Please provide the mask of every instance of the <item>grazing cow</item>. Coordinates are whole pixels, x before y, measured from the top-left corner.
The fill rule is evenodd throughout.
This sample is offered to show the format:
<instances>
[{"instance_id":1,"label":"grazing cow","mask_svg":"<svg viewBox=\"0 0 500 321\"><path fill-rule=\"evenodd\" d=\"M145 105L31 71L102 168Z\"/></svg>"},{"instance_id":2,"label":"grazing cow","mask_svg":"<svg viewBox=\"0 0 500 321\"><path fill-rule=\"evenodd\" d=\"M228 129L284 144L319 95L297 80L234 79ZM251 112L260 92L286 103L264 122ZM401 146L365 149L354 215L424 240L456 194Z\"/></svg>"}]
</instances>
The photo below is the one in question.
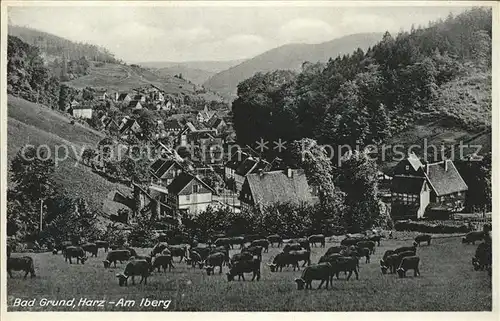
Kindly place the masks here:
<instances>
[{"instance_id":1,"label":"grazing cow","mask_svg":"<svg viewBox=\"0 0 500 321\"><path fill-rule=\"evenodd\" d=\"M303 250L306 248L303 248L300 244L296 243L291 243L293 244L289 244L285 245L282 251L286 253L286 252L295 251Z\"/></svg>"},{"instance_id":2,"label":"grazing cow","mask_svg":"<svg viewBox=\"0 0 500 321\"><path fill-rule=\"evenodd\" d=\"M241 249L241 253L246 252L247 252L253 255L254 256L256 256L260 259L258 260L262 260L262 256L263 248L262 246L251 246L249 247L244 247Z\"/></svg>"},{"instance_id":3,"label":"grazing cow","mask_svg":"<svg viewBox=\"0 0 500 321\"><path fill-rule=\"evenodd\" d=\"M358 256L361 257L365 256L365 263L370 263L370 253L371 253L370 249L365 247L363 248L358 247L357 250Z\"/></svg>"},{"instance_id":4,"label":"grazing cow","mask_svg":"<svg viewBox=\"0 0 500 321\"><path fill-rule=\"evenodd\" d=\"M415 241L419 247L421 242L427 242L428 245L430 245L432 237L431 235L427 234L420 234L415 237Z\"/></svg>"},{"instance_id":5,"label":"grazing cow","mask_svg":"<svg viewBox=\"0 0 500 321\"><path fill-rule=\"evenodd\" d=\"M326 289L328 289L328 284L330 280L332 268L331 264L327 262L323 263L306 267L302 273L301 278L296 278L295 281L297 284L298 291L304 289L304 284L306 289L312 289L312 280L320 280L321 282L318 287L319 290L323 284L326 283Z\"/></svg>"},{"instance_id":6,"label":"grazing cow","mask_svg":"<svg viewBox=\"0 0 500 321\"><path fill-rule=\"evenodd\" d=\"M391 274L392 273L396 273L399 266L400 266L401 262L404 257L408 257L415 256L415 252L413 251L404 251L406 252L402 252L391 255L386 258L385 265L386 269L385 270L389 269ZM383 272L385 275L384 271Z\"/></svg>"},{"instance_id":7,"label":"grazing cow","mask_svg":"<svg viewBox=\"0 0 500 321\"><path fill-rule=\"evenodd\" d=\"M167 249L169 250L172 257L180 257L179 264L186 256L187 250L187 246L182 244L180 245L169 245Z\"/></svg>"},{"instance_id":8,"label":"grazing cow","mask_svg":"<svg viewBox=\"0 0 500 321\"><path fill-rule=\"evenodd\" d=\"M260 235L256 234L250 234L245 236L244 235L244 239L245 243L247 243L251 242L255 240L262 239L262 237Z\"/></svg>"},{"instance_id":9,"label":"grazing cow","mask_svg":"<svg viewBox=\"0 0 500 321\"><path fill-rule=\"evenodd\" d=\"M277 245L277 247L281 247L283 241L282 237L276 234L266 237L272 247L274 247L275 242Z\"/></svg>"},{"instance_id":10,"label":"grazing cow","mask_svg":"<svg viewBox=\"0 0 500 321\"><path fill-rule=\"evenodd\" d=\"M202 256L196 251L192 251L191 253L190 251L190 257L187 261L186 259L187 264L190 264L193 268L198 264L202 262L203 262ZM206 258L208 255L204 258L206 259Z\"/></svg>"},{"instance_id":11,"label":"grazing cow","mask_svg":"<svg viewBox=\"0 0 500 321\"><path fill-rule=\"evenodd\" d=\"M151 257L153 257L157 254L159 254L163 252L164 250L168 248L168 243L164 242L158 242L153 248L150 254Z\"/></svg>"},{"instance_id":12,"label":"grazing cow","mask_svg":"<svg viewBox=\"0 0 500 321\"><path fill-rule=\"evenodd\" d=\"M347 280L349 280L353 272L355 273L357 281L359 279L358 266L359 261L356 257L352 257L348 256L349 257L341 256L343 257L338 257L335 262L330 262L330 263L332 267L332 272L330 280L331 281L333 287L333 275L336 275L336 278L339 279L339 273L342 272L349 273L347 277Z\"/></svg>"},{"instance_id":13,"label":"grazing cow","mask_svg":"<svg viewBox=\"0 0 500 321\"><path fill-rule=\"evenodd\" d=\"M313 244L314 246L318 246L317 245L316 243L320 243L321 247L325 248L325 236L322 234L318 234L316 235L312 235L308 237L308 244Z\"/></svg>"},{"instance_id":14,"label":"grazing cow","mask_svg":"<svg viewBox=\"0 0 500 321\"><path fill-rule=\"evenodd\" d=\"M484 239L485 233L482 231L474 231L466 234L464 238L462 238L462 243L466 244L470 244L471 243L474 245L476 241L480 241Z\"/></svg>"},{"instance_id":15,"label":"grazing cow","mask_svg":"<svg viewBox=\"0 0 500 321\"><path fill-rule=\"evenodd\" d=\"M114 267L116 267L116 261L120 261L121 264L124 261L130 260L131 254L129 250L110 250L107 255L106 260L103 261L104 265L105 268L109 268L112 263L114 264Z\"/></svg>"},{"instance_id":16,"label":"grazing cow","mask_svg":"<svg viewBox=\"0 0 500 321\"><path fill-rule=\"evenodd\" d=\"M210 249L210 253L208 254L211 254L219 252L224 254L225 255L224 259L224 263L229 263L229 253L230 249L229 246L219 246Z\"/></svg>"},{"instance_id":17,"label":"grazing cow","mask_svg":"<svg viewBox=\"0 0 500 321\"><path fill-rule=\"evenodd\" d=\"M139 257L139 256L135 250L136 249L134 249L130 247L125 247L121 249L126 250L128 250L130 252L130 256L133 257Z\"/></svg>"},{"instance_id":18,"label":"grazing cow","mask_svg":"<svg viewBox=\"0 0 500 321\"><path fill-rule=\"evenodd\" d=\"M406 272L409 270L414 270L414 275L415 277L420 275L419 266L419 262L420 260L418 256L408 256L410 257L406 257L402 258L401 263L398 269L397 268L397 272L400 278L405 277L406 277Z\"/></svg>"},{"instance_id":19,"label":"grazing cow","mask_svg":"<svg viewBox=\"0 0 500 321\"><path fill-rule=\"evenodd\" d=\"M311 251L311 249L309 241L307 238L299 238L298 240L297 238L297 243L300 244L301 247L306 250Z\"/></svg>"},{"instance_id":20,"label":"grazing cow","mask_svg":"<svg viewBox=\"0 0 500 321\"><path fill-rule=\"evenodd\" d=\"M81 246L85 252L87 252L91 253L91 258L92 256L97 257L98 249L97 245L94 243L88 243L81 245Z\"/></svg>"},{"instance_id":21,"label":"grazing cow","mask_svg":"<svg viewBox=\"0 0 500 321\"><path fill-rule=\"evenodd\" d=\"M333 246L329 248L325 254L326 255L334 254L337 253L341 253L343 251L347 249L347 247L345 246Z\"/></svg>"},{"instance_id":22,"label":"grazing cow","mask_svg":"<svg viewBox=\"0 0 500 321\"><path fill-rule=\"evenodd\" d=\"M243 260L235 261L231 266L228 273L226 273L228 281L233 281L235 276L238 276L238 279L243 279L245 282L244 273L253 273L252 281L254 281L256 278L259 282L261 273L260 269L260 265L261 261L256 258L252 258L248 260Z\"/></svg>"},{"instance_id":23,"label":"grazing cow","mask_svg":"<svg viewBox=\"0 0 500 321\"><path fill-rule=\"evenodd\" d=\"M345 246L358 245L356 244L364 239L359 238L355 238L347 237L343 239L340 244Z\"/></svg>"},{"instance_id":24,"label":"grazing cow","mask_svg":"<svg viewBox=\"0 0 500 321\"><path fill-rule=\"evenodd\" d=\"M269 265L272 272L277 272L278 270L282 271L283 267L287 266L292 265L294 272L296 268L300 270L299 262L304 261L303 266L310 265L310 256L311 252L306 250L297 250L299 251L282 252L276 255L273 260L273 263Z\"/></svg>"},{"instance_id":25,"label":"grazing cow","mask_svg":"<svg viewBox=\"0 0 500 321\"><path fill-rule=\"evenodd\" d=\"M151 266L152 262L152 258L151 256L147 256L139 255L135 254L137 255L133 256L131 254L130 260L146 260Z\"/></svg>"},{"instance_id":26,"label":"grazing cow","mask_svg":"<svg viewBox=\"0 0 500 321\"><path fill-rule=\"evenodd\" d=\"M167 266L169 271L170 272L172 268L176 268L173 265L173 260L171 255L165 255L161 254L154 259L152 266L151 271L153 271L157 268L159 273L160 272L160 268L163 268L163 272L166 272Z\"/></svg>"},{"instance_id":27,"label":"grazing cow","mask_svg":"<svg viewBox=\"0 0 500 321\"><path fill-rule=\"evenodd\" d=\"M367 248L370 250L370 254L374 254L375 253L376 243L373 241L361 241L356 244L356 246L359 248Z\"/></svg>"},{"instance_id":28,"label":"grazing cow","mask_svg":"<svg viewBox=\"0 0 500 321\"><path fill-rule=\"evenodd\" d=\"M83 248L79 246L67 246L65 250L64 255L66 263L69 259L69 263L72 264L72 258L76 258L77 262L77 264L81 262L81 264L85 264L84 263L87 259L86 254Z\"/></svg>"},{"instance_id":29,"label":"grazing cow","mask_svg":"<svg viewBox=\"0 0 500 321\"><path fill-rule=\"evenodd\" d=\"M230 245L232 249L233 245L239 245L241 249L244 246L245 242L245 238L242 236L236 236L234 237L230 237Z\"/></svg>"},{"instance_id":30,"label":"grazing cow","mask_svg":"<svg viewBox=\"0 0 500 321\"><path fill-rule=\"evenodd\" d=\"M106 254L107 251L108 253L109 246L109 242L107 241L98 240L94 242L96 245L98 249L103 248Z\"/></svg>"},{"instance_id":31,"label":"grazing cow","mask_svg":"<svg viewBox=\"0 0 500 321\"><path fill-rule=\"evenodd\" d=\"M394 254L398 254L403 252L410 251L416 252L417 244L415 241L414 244L412 246L408 247L409 246L404 247L400 247L394 250Z\"/></svg>"},{"instance_id":32,"label":"grazing cow","mask_svg":"<svg viewBox=\"0 0 500 321\"><path fill-rule=\"evenodd\" d=\"M247 252L243 252L241 253L237 253L232 256L230 262L229 266L231 267L233 265L237 262L240 261L250 260L254 257L253 256L251 253Z\"/></svg>"},{"instance_id":33,"label":"grazing cow","mask_svg":"<svg viewBox=\"0 0 500 321\"><path fill-rule=\"evenodd\" d=\"M12 271L23 271L25 272L24 279L26 279L28 274L30 274L31 278L35 277L34 262L32 258L28 256L18 257L10 257L10 255L7 259L7 271L10 277L13 278Z\"/></svg>"},{"instance_id":34,"label":"grazing cow","mask_svg":"<svg viewBox=\"0 0 500 321\"><path fill-rule=\"evenodd\" d=\"M225 254L220 252L216 252L209 255L205 261L203 263L206 268L207 274L208 275L214 274L214 270L217 265L220 269L218 274L222 274L222 267L225 260L226 255Z\"/></svg>"},{"instance_id":35,"label":"grazing cow","mask_svg":"<svg viewBox=\"0 0 500 321\"><path fill-rule=\"evenodd\" d=\"M144 280L144 284L147 284L147 279L150 274L150 270L151 268L149 263L145 260L133 260L128 263L125 268L124 272L116 275L118 277L120 286L127 285L127 281L129 277L132 277L132 284L135 284L134 276L141 276L140 285Z\"/></svg>"},{"instance_id":36,"label":"grazing cow","mask_svg":"<svg viewBox=\"0 0 500 321\"><path fill-rule=\"evenodd\" d=\"M66 248L73 245L74 244L70 241L63 241L60 246L60 249L63 255L65 254L65 252Z\"/></svg>"},{"instance_id":37,"label":"grazing cow","mask_svg":"<svg viewBox=\"0 0 500 321\"><path fill-rule=\"evenodd\" d=\"M336 262L337 259L343 256L339 253L335 253L331 254L326 254L319 259L318 264L320 263L329 262Z\"/></svg>"},{"instance_id":38,"label":"grazing cow","mask_svg":"<svg viewBox=\"0 0 500 321\"><path fill-rule=\"evenodd\" d=\"M259 246L263 248L264 252L268 252L269 248L269 244L270 244L268 240L266 239L258 239L260 240L255 240L251 242L250 247Z\"/></svg>"},{"instance_id":39,"label":"grazing cow","mask_svg":"<svg viewBox=\"0 0 500 321\"><path fill-rule=\"evenodd\" d=\"M382 237L381 235L373 235L368 238L369 240L377 243L377 246L380 246L380 242Z\"/></svg>"},{"instance_id":40,"label":"grazing cow","mask_svg":"<svg viewBox=\"0 0 500 321\"><path fill-rule=\"evenodd\" d=\"M223 238L219 238L215 240L214 245L217 247L221 246L233 248L233 242L231 238L225 237Z\"/></svg>"},{"instance_id":41,"label":"grazing cow","mask_svg":"<svg viewBox=\"0 0 500 321\"><path fill-rule=\"evenodd\" d=\"M475 255L472 259L472 264L474 268L475 271L488 269L491 267L492 263L492 244L489 242L484 242L479 244L476 250Z\"/></svg>"},{"instance_id":42,"label":"grazing cow","mask_svg":"<svg viewBox=\"0 0 500 321\"><path fill-rule=\"evenodd\" d=\"M189 249L190 257L191 257L193 252L195 252L200 256L201 260L205 260L206 258L210 253L212 249L213 248L207 247L202 247L198 246Z\"/></svg>"}]
</instances>

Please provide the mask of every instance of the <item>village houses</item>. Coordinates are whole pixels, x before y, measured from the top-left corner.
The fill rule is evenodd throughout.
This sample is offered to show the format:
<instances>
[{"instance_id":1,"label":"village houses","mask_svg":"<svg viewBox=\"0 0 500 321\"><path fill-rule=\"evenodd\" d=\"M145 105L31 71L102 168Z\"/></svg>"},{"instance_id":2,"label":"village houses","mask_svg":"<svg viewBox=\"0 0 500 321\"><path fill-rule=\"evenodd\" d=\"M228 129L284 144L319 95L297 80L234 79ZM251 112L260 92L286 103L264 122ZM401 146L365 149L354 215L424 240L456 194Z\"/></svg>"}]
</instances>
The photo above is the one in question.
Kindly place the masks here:
<instances>
[{"instance_id":1,"label":"village houses","mask_svg":"<svg viewBox=\"0 0 500 321\"><path fill-rule=\"evenodd\" d=\"M468 187L455 166L452 160L446 159L438 162L423 164L420 160L414 153L410 153L407 158L398 163L395 167L393 173L393 178L391 184L391 215L395 218L409 218L416 219L428 216L439 216L443 217L455 212L463 210L465 202L465 197Z\"/></svg>"},{"instance_id":2,"label":"village houses","mask_svg":"<svg viewBox=\"0 0 500 321\"><path fill-rule=\"evenodd\" d=\"M201 123L204 123L210 121L211 118L215 115L215 111L210 111L206 105L205 105L204 109L197 114L197 121Z\"/></svg>"},{"instance_id":3,"label":"village houses","mask_svg":"<svg viewBox=\"0 0 500 321\"><path fill-rule=\"evenodd\" d=\"M71 107L73 117L78 118L87 119L91 119L93 114L93 110L91 106L89 105L77 105L73 107Z\"/></svg>"}]
</instances>

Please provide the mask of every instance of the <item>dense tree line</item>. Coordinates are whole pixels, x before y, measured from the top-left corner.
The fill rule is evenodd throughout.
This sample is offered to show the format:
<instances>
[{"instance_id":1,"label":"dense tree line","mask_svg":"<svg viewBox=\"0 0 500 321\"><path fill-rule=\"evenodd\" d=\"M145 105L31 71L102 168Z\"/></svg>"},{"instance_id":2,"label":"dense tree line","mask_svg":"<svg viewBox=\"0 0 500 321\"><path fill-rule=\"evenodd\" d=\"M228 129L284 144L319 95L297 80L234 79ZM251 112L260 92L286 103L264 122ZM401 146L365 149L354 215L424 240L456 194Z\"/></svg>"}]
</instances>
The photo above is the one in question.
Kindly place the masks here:
<instances>
[{"instance_id":1,"label":"dense tree line","mask_svg":"<svg viewBox=\"0 0 500 321\"><path fill-rule=\"evenodd\" d=\"M456 17L449 16L446 20L432 23L426 28L413 29L409 32L400 32L395 38L387 31L380 42L365 52L359 49L351 54L332 58L325 64L304 62L301 73L280 70L264 74L258 73L238 85L238 96L232 106L235 130L240 145L254 145L261 137L269 142L279 139L290 141L306 137L314 139L319 143L335 146L347 144L353 147L382 142L389 136L403 130L419 113L429 111L442 85L458 77L482 70L491 70L491 9L479 8L470 10ZM275 152L269 148L268 153Z\"/></svg>"}]
</instances>

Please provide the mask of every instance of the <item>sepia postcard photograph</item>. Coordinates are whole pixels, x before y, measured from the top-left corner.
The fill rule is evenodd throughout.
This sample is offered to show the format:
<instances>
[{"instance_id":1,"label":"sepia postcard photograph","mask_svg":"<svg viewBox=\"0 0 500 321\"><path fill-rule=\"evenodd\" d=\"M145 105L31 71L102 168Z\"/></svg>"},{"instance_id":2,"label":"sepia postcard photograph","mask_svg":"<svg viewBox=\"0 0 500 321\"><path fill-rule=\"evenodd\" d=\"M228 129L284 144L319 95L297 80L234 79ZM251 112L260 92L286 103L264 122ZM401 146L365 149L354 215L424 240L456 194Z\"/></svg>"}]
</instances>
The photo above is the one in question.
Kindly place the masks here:
<instances>
[{"instance_id":1,"label":"sepia postcard photograph","mask_svg":"<svg viewBox=\"0 0 500 321\"><path fill-rule=\"evenodd\" d=\"M7 2L2 2L1 213L2 310L7 320L28 312L451 312L472 311L493 313L496 309L494 255L498 188L494 186L493 156L498 124L498 13L498 2L259 2L160 2L99 1Z\"/></svg>"}]
</instances>

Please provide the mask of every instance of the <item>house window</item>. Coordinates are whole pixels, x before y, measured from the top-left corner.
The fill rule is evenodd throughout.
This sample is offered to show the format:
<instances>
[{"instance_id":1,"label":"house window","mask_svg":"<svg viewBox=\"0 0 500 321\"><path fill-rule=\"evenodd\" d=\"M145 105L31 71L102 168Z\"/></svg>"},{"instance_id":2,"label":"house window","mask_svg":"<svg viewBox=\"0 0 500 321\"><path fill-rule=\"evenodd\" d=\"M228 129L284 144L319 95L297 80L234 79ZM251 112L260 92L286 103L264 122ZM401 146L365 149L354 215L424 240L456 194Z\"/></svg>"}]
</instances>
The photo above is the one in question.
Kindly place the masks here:
<instances>
[{"instance_id":1,"label":"house window","mask_svg":"<svg viewBox=\"0 0 500 321\"><path fill-rule=\"evenodd\" d=\"M199 187L196 183L194 186L193 184L193 193L198 193L199 189Z\"/></svg>"},{"instance_id":2,"label":"house window","mask_svg":"<svg viewBox=\"0 0 500 321\"><path fill-rule=\"evenodd\" d=\"M405 168L406 171L409 171L409 165L406 165Z\"/></svg>"},{"instance_id":3,"label":"house window","mask_svg":"<svg viewBox=\"0 0 500 321\"><path fill-rule=\"evenodd\" d=\"M190 195L188 195L190 194L186 195L186 200L189 201L190 201Z\"/></svg>"},{"instance_id":4,"label":"house window","mask_svg":"<svg viewBox=\"0 0 500 321\"><path fill-rule=\"evenodd\" d=\"M459 191L457 194L457 196L461 196L463 194Z\"/></svg>"}]
</instances>

